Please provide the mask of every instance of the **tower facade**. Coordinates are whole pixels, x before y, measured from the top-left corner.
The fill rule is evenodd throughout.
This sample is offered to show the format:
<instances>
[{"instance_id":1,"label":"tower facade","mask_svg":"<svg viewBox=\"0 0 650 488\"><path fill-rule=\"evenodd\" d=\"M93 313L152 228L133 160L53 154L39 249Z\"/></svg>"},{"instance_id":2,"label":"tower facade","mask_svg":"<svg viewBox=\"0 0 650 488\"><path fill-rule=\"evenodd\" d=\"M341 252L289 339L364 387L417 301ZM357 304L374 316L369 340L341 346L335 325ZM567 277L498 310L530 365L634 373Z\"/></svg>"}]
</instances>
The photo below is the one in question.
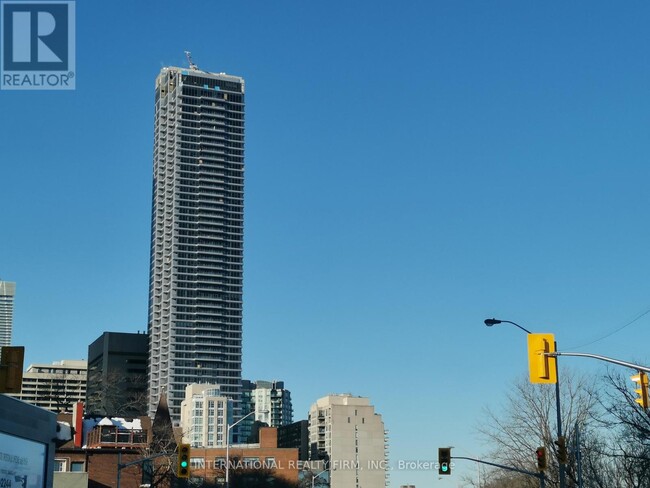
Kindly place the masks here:
<instances>
[{"instance_id":1,"label":"tower facade","mask_svg":"<svg viewBox=\"0 0 650 488\"><path fill-rule=\"evenodd\" d=\"M187 384L208 383L219 386L221 393L234 401L236 411L239 403L241 379L242 325L244 151L244 80L239 77L190 69L164 67L156 80L155 97L155 127L153 169L152 229L148 333L149 337L149 409L152 414L162 393L167 395L171 418L178 422Z\"/></svg>"},{"instance_id":2,"label":"tower facade","mask_svg":"<svg viewBox=\"0 0 650 488\"><path fill-rule=\"evenodd\" d=\"M200 384L193 384L186 387L186 396L181 405L181 422L183 441L189 443L194 447L210 448L215 447L225 447L227 436L232 434L228 429L228 425L233 424L232 409L232 401L221 395L218 385ZM232 438L228 441L233 443Z\"/></svg>"},{"instance_id":3,"label":"tower facade","mask_svg":"<svg viewBox=\"0 0 650 488\"><path fill-rule=\"evenodd\" d=\"M293 422L293 414L291 392L284 388L284 381L269 381L259 380L255 382L243 379L241 395L241 413L242 417L253 411L256 413L240 423L238 432L242 440L246 440L252 435L254 421L256 421L271 427L287 426Z\"/></svg>"},{"instance_id":4,"label":"tower facade","mask_svg":"<svg viewBox=\"0 0 650 488\"><path fill-rule=\"evenodd\" d=\"M147 414L146 387L146 371L148 347L147 334L138 333L105 332L88 347L88 372L86 394L86 413L94 415L136 417Z\"/></svg>"},{"instance_id":5,"label":"tower facade","mask_svg":"<svg viewBox=\"0 0 650 488\"><path fill-rule=\"evenodd\" d=\"M342 394L323 397L311 406L309 414L309 440L313 456L327 461L332 488L340 488L383 487L387 485L387 444L385 428L381 415L376 413L368 398Z\"/></svg>"},{"instance_id":6,"label":"tower facade","mask_svg":"<svg viewBox=\"0 0 650 488\"><path fill-rule=\"evenodd\" d=\"M23 375L21 392L12 396L31 404L56 412L72 412L75 403L85 401L87 380L87 360L63 360L49 364L30 364Z\"/></svg>"},{"instance_id":7,"label":"tower facade","mask_svg":"<svg viewBox=\"0 0 650 488\"><path fill-rule=\"evenodd\" d=\"M0 346L10 346L11 342L13 323L13 314L15 290L15 282L0 281Z\"/></svg>"}]
</instances>

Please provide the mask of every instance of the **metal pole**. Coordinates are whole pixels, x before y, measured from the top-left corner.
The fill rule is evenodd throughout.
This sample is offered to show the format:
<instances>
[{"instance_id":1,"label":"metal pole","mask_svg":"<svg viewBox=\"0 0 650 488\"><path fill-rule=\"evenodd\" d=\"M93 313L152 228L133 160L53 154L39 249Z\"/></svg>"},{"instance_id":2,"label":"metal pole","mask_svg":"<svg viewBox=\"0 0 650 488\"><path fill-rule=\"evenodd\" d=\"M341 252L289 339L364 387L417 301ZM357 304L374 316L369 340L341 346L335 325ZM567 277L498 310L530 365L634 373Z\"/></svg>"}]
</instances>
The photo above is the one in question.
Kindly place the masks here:
<instances>
[{"instance_id":1,"label":"metal pole","mask_svg":"<svg viewBox=\"0 0 650 488\"><path fill-rule=\"evenodd\" d=\"M560 398L559 375L559 371L557 371L557 356L561 355L561 353L554 352L556 353L547 353L544 355L551 357L555 357L556 359L557 382L556 383L556 402L558 438L562 435L561 417ZM514 322L505 320L499 320L494 318L492 319L486 319L484 322L486 326L491 326L502 323L508 323L517 327L528 334L533 334L529 330ZM559 476L560 488L566 488L565 473L565 469L564 465L559 463ZM540 483L540 487L544 488L545 484L544 473L539 473ZM557 343L555 343L555 351L557 351Z\"/></svg>"},{"instance_id":2,"label":"metal pole","mask_svg":"<svg viewBox=\"0 0 650 488\"><path fill-rule=\"evenodd\" d=\"M574 447L576 455L576 459L578 476L578 487L581 488L583 487L582 472L582 465L580 445L579 425L576 422L575 441L575 447Z\"/></svg>"},{"instance_id":3,"label":"metal pole","mask_svg":"<svg viewBox=\"0 0 650 488\"><path fill-rule=\"evenodd\" d=\"M622 366L629 367L629 368L650 373L650 367L628 362L616 359L594 354L587 353L567 352L553 352L551 353L544 353L545 356L552 357L564 356L585 357L592 358Z\"/></svg>"},{"instance_id":4,"label":"metal pole","mask_svg":"<svg viewBox=\"0 0 650 488\"><path fill-rule=\"evenodd\" d=\"M557 432L558 440L562 435L561 407L560 404L560 380L558 362L556 357L556 369L557 373L556 392L556 399L557 421ZM566 488L565 465L558 462L559 472L559 482L560 488ZM555 349L557 352L557 343L555 343Z\"/></svg>"},{"instance_id":5,"label":"metal pole","mask_svg":"<svg viewBox=\"0 0 650 488\"><path fill-rule=\"evenodd\" d=\"M126 463L121 463L121 451L118 451L117 480L117 488L120 488L121 470L127 467L139 464L143 464L143 472L145 468L144 464L149 461L158 457L164 456L168 456L170 454L166 452L161 452L148 457L143 458L133 461Z\"/></svg>"},{"instance_id":6,"label":"metal pole","mask_svg":"<svg viewBox=\"0 0 650 488\"><path fill-rule=\"evenodd\" d=\"M229 488L229 467L230 463L229 458L229 442L230 432L231 426L228 425L227 428L226 449L226 467L225 478L226 478L225 482L226 488Z\"/></svg>"},{"instance_id":7,"label":"metal pole","mask_svg":"<svg viewBox=\"0 0 650 488\"><path fill-rule=\"evenodd\" d=\"M327 469L316 474L312 474L312 488L316 487L315 486L315 479L317 478L324 473L328 471Z\"/></svg>"},{"instance_id":8,"label":"metal pole","mask_svg":"<svg viewBox=\"0 0 650 488\"><path fill-rule=\"evenodd\" d=\"M540 480L540 488L545 488L545 477L543 472L538 473L536 472L532 472L512 467L486 461L474 458L463 456L452 456L451 459L461 459L473 461L477 463L485 464L496 467L501 468L506 470L520 473L539 478Z\"/></svg>"},{"instance_id":9,"label":"metal pole","mask_svg":"<svg viewBox=\"0 0 650 488\"><path fill-rule=\"evenodd\" d=\"M118 452L118 457L117 476L117 488L120 488L120 484L121 464L121 451Z\"/></svg>"},{"instance_id":10,"label":"metal pole","mask_svg":"<svg viewBox=\"0 0 650 488\"><path fill-rule=\"evenodd\" d=\"M230 433L231 429L250 416L256 414L255 409L241 418L237 421L230 425L227 424L226 454L226 488L230 488L229 485L229 468L230 464L229 459L229 449ZM269 410L263 410L258 413L264 414L269 413Z\"/></svg>"}]
</instances>

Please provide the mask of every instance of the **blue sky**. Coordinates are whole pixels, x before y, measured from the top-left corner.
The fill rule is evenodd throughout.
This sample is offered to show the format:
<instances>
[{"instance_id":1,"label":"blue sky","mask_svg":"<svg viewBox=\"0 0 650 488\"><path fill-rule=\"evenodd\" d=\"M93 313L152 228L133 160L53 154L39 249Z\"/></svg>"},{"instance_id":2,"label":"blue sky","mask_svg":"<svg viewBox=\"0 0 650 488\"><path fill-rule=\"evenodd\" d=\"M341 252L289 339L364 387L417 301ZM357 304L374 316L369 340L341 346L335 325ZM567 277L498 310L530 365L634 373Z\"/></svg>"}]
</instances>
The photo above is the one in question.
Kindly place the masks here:
<instances>
[{"instance_id":1,"label":"blue sky","mask_svg":"<svg viewBox=\"0 0 650 488\"><path fill-rule=\"evenodd\" d=\"M484 327L487 316L512 320L534 331L555 333L559 348L647 362L650 314L598 341L650 309L648 128L650 124L649 5L644 2L424 1L394 2L218 1L186 2L77 2L77 90L68 92L0 91L0 193L3 207L0 237L0 278L17 282L14 343L26 346L26 363L85 358L88 345L104 331L146 331L152 161L154 79L163 65L187 66L183 51L189 49L200 68L246 78L246 155L244 376L251 379L282 379L293 393L296 418L305 418L310 404L327 393L346 392L370 397L389 429L391 459L435 459L438 446L454 445L459 456L486 452L475 433L485 406L498 407L510 382L526 372L525 336L512 326ZM441 481L433 472L394 471L391 484L461 486L459 475ZM599 374L604 366L578 358L565 360L574 369ZM461 465L459 471L475 472L473 466Z\"/></svg>"}]
</instances>

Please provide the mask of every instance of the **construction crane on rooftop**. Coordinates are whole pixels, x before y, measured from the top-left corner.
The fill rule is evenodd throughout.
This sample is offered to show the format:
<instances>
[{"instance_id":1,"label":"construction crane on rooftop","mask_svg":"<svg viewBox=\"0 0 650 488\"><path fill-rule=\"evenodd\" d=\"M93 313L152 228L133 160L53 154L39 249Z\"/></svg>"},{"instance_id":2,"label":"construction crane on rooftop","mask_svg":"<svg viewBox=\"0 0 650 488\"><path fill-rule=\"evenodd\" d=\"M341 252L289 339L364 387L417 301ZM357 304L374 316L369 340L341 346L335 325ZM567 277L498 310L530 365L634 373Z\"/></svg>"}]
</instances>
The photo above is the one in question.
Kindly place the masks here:
<instances>
[{"instance_id":1,"label":"construction crane on rooftop","mask_svg":"<svg viewBox=\"0 0 650 488\"><path fill-rule=\"evenodd\" d=\"M197 70L199 69L197 65L193 62L190 51L184 51L185 54L188 62L189 64L189 68L193 70Z\"/></svg>"}]
</instances>

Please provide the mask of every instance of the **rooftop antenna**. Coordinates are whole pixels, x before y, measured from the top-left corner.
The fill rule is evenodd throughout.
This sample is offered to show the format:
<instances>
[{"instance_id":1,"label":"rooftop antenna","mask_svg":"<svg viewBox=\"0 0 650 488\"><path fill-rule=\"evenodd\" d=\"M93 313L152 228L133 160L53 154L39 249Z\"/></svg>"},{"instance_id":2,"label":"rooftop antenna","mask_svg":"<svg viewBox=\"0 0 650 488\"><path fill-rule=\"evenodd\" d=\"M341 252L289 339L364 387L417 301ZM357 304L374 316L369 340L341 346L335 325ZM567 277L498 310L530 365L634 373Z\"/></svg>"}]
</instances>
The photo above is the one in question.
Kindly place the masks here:
<instances>
[{"instance_id":1,"label":"rooftop antenna","mask_svg":"<svg viewBox=\"0 0 650 488\"><path fill-rule=\"evenodd\" d=\"M199 69L197 65L193 62L192 58L191 53L190 51L184 51L185 54L188 62L189 64L190 69L194 70L198 70Z\"/></svg>"}]
</instances>

